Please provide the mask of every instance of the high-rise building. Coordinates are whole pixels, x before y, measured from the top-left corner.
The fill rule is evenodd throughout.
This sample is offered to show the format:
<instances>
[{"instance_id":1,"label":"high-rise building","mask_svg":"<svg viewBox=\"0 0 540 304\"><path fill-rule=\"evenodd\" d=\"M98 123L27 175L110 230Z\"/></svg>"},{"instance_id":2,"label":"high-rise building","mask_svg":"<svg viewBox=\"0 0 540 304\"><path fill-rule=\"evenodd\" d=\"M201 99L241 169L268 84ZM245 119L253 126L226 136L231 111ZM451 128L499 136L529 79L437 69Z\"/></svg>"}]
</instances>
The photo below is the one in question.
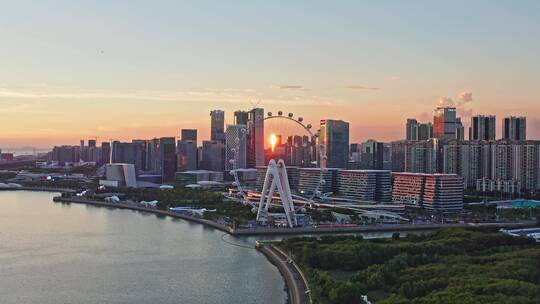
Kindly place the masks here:
<instances>
[{"instance_id":1,"label":"high-rise building","mask_svg":"<svg viewBox=\"0 0 540 304\"><path fill-rule=\"evenodd\" d=\"M162 180L165 182L174 180L176 169L177 162L176 155L176 141L174 137L163 137L159 139L159 151L161 162L161 168Z\"/></svg>"},{"instance_id":2,"label":"high-rise building","mask_svg":"<svg viewBox=\"0 0 540 304\"><path fill-rule=\"evenodd\" d=\"M426 123L419 123L417 127L417 139L415 140L427 140L433 137L433 124L430 122Z\"/></svg>"},{"instance_id":3,"label":"high-rise building","mask_svg":"<svg viewBox=\"0 0 540 304\"><path fill-rule=\"evenodd\" d=\"M443 166L442 173L451 174L456 174L460 176L464 179L464 183L466 187L471 188L475 187L477 180L483 177L491 177L491 157L490 146L487 142L481 141L451 141L443 145L442 150Z\"/></svg>"},{"instance_id":4,"label":"high-rise building","mask_svg":"<svg viewBox=\"0 0 540 304\"><path fill-rule=\"evenodd\" d=\"M118 163L133 164L135 168L136 173L144 169L144 159L143 148L140 144L123 142L118 141L114 141L112 145L112 156L111 163Z\"/></svg>"},{"instance_id":5,"label":"high-rise building","mask_svg":"<svg viewBox=\"0 0 540 304\"><path fill-rule=\"evenodd\" d=\"M146 158L146 170L153 173L153 174L157 174L161 175L162 171L162 160L161 156L159 152L159 138L154 138L147 141Z\"/></svg>"},{"instance_id":6,"label":"high-rise building","mask_svg":"<svg viewBox=\"0 0 540 304\"><path fill-rule=\"evenodd\" d=\"M108 142L102 142L101 145L101 155L100 160L101 164L106 164L111 162L111 144Z\"/></svg>"},{"instance_id":7,"label":"high-rise building","mask_svg":"<svg viewBox=\"0 0 540 304\"><path fill-rule=\"evenodd\" d=\"M249 111L248 123L247 128L248 128L247 147L247 166L250 168L254 168L258 166L265 166L264 140L264 109L260 108L255 108Z\"/></svg>"},{"instance_id":8,"label":"high-rise building","mask_svg":"<svg viewBox=\"0 0 540 304\"><path fill-rule=\"evenodd\" d=\"M425 123L418 123L416 119L408 118L406 125L406 140L427 140L433 137L433 126L431 122Z\"/></svg>"},{"instance_id":9,"label":"high-rise building","mask_svg":"<svg viewBox=\"0 0 540 304\"><path fill-rule=\"evenodd\" d=\"M237 125L246 125L248 124L249 116L249 112L245 111L235 111L234 114L234 124Z\"/></svg>"},{"instance_id":10,"label":"high-rise building","mask_svg":"<svg viewBox=\"0 0 540 304\"><path fill-rule=\"evenodd\" d=\"M451 141L444 143L442 148L443 168L442 173L456 174L462 177L467 188L485 188L487 184L494 185L499 185L495 188L506 188L505 192L512 187L516 187L521 191L535 191L540 189L540 142L536 141L521 141L500 140L496 141L469 141L463 142ZM508 189L503 185L510 185Z\"/></svg>"},{"instance_id":11,"label":"high-rise building","mask_svg":"<svg viewBox=\"0 0 540 304\"><path fill-rule=\"evenodd\" d=\"M198 170L200 163L200 157L199 148L196 141L190 140L181 140L177 142L177 171L189 171Z\"/></svg>"},{"instance_id":12,"label":"high-rise building","mask_svg":"<svg viewBox=\"0 0 540 304\"><path fill-rule=\"evenodd\" d=\"M224 156L225 147L222 141L203 141L202 150L202 158L201 165L202 169L213 171L224 171L225 155Z\"/></svg>"},{"instance_id":13,"label":"high-rise building","mask_svg":"<svg viewBox=\"0 0 540 304\"><path fill-rule=\"evenodd\" d=\"M88 146L91 147L96 147L96 143L97 144L95 139L92 139L88 140Z\"/></svg>"},{"instance_id":14,"label":"high-rise building","mask_svg":"<svg viewBox=\"0 0 540 304\"><path fill-rule=\"evenodd\" d=\"M95 146L95 142L94 145L89 145L87 148L87 157L88 157L87 161L91 162L100 163L101 161L101 150L100 148Z\"/></svg>"},{"instance_id":15,"label":"high-rise building","mask_svg":"<svg viewBox=\"0 0 540 304\"><path fill-rule=\"evenodd\" d=\"M459 118L456 118L456 137L455 139L463 141L465 138L465 129L462 123L461 118L457 117Z\"/></svg>"},{"instance_id":16,"label":"high-rise building","mask_svg":"<svg viewBox=\"0 0 540 304\"><path fill-rule=\"evenodd\" d=\"M247 125L227 125L226 131L225 164L225 170L227 171L235 169L246 168L247 166ZM234 163L230 161L234 161Z\"/></svg>"},{"instance_id":17,"label":"high-rise building","mask_svg":"<svg viewBox=\"0 0 540 304\"><path fill-rule=\"evenodd\" d=\"M438 153L439 143L438 139L432 139L428 141L420 141L406 142L404 145L403 154L404 170L405 172L422 173L434 173L438 172L439 157Z\"/></svg>"},{"instance_id":18,"label":"high-rise building","mask_svg":"<svg viewBox=\"0 0 540 304\"><path fill-rule=\"evenodd\" d=\"M408 120L407 118L406 129L406 140L417 140L417 130L418 124L417 120L413 118L409 118Z\"/></svg>"},{"instance_id":19,"label":"high-rise building","mask_svg":"<svg viewBox=\"0 0 540 304\"><path fill-rule=\"evenodd\" d=\"M80 141L79 152L79 161L88 161L88 148L89 147L85 146L85 142L82 138Z\"/></svg>"},{"instance_id":20,"label":"high-rise building","mask_svg":"<svg viewBox=\"0 0 540 304\"><path fill-rule=\"evenodd\" d=\"M61 146L55 146L52 151L51 156L51 160L54 161L61 163L70 163L79 162L80 160L80 146L72 146L65 145Z\"/></svg>"},{"instance_id":21,"label":"high-rise building","mask_svg":"<svg viewBox=\"0 0 540 304\"><path fill-rule=\"evenodd\" d=\"M139 158L140 158L140 164L136 165L138 166L138 170L144 171L148 170L147 161L147 155L146 155L148 148L147 150L148 141L143 139L133 139L131 144L137 145L137 151L140 151L141 155Z\"/></svg>"},{"instance_id":22,"label":"high-rise building","mask_svg":"<svg viewBox=\"0 0 540 304\"><path fill-rule=\"evenodd\" d=\"M224 111L220 110L214 110L210 112L211 120L211 140L218 140L223 141L225 140L224 135L225 119L225 115Z\"/></svg>"},{"instance_id":23,"label":"high-rise building","mask_svg":"<svg viewBox=\"0 0 540 304\"><path fill-rule=\"evenodd\" d=\"M439 107L434 110L433 125L433 129L434 137L441 139L457 139L457 135L456 128L457 130L456 122L457 118L456 113L456 108L452 107Z\"/></svg>"},{"instance_id":24,"label":"high-rise building","mask_svg":"<svg viewBox=\"0 0 540 304\"><path fill-rule=\"evenodd\" d=\"M324 148L326 159L319 160L321 167L334 168L347 168L349 156L349 123L341 120L326 119L320 121L320 132L319 143L324 145Z\"/></svg>"},{"instance_id":25,"label":"high-rise building","mask_svg":"<svg viewBox=\"0 0 540 304\"><path fill-rule=\"evenodd\" d=\"M396 172L404 172L405 170L405 152L407 145L410 141L395 141L391 143L391 171Z\"/></svg>"},{"instance_id":26,"label":"high-rise building","mask_svg":"<svg viewBox=\"0 0 540 304\"><path fill-rule=\"evenodd\" d=\"M486 116L482 115L478 115L471 118L471 125L469 129L469 140L496 140L496 117L493 115Z\"/></svg>"},{"instance_id":27,"label":"high-rise building","mask_svg":"<svg viewBox=\"0 0 540 304\"><path fill-rule=\"evenodd\" d=\"M198 166L198 161L197 142L194 140L179 140L177 144L177 172L192 171L197 170Z\"/></svg>"},{"instance_id":28,"label":"high-rise building","mask_svg":"<svg viewBox=\"0 0 540 304\"><path fill-rule=\"evenodd\" d=\"M502 138L509 140L516 140L520 141L522 140L526 140L526 117L521 116L521 117L510 116L503 119L503 134Z\"/></svg>"},{"instance_id":29,"label":"high-rise building","mask_svg":"<svg viewBox=\"0 0 540 304\"><path fill-rule=\"evenodd\" d=\"M197 129L181 129L181 140L186 140L193 141L197 142Z\"/></svg>"},{"instance_id":30,"label":"high-rise building","mask_svg":"<svg viewBox=\"0 0 540 304\"><path fill-rule=\"evenodd\" d=\"M358 145L355 152L351 152L351 164L353 169L357 169L366 170L370 169L373 170L382 170L384 163L384 143L373 140L367 140L367 141ZM350 145L353 146L353 144Z\"/></svg>"}]
</instances>

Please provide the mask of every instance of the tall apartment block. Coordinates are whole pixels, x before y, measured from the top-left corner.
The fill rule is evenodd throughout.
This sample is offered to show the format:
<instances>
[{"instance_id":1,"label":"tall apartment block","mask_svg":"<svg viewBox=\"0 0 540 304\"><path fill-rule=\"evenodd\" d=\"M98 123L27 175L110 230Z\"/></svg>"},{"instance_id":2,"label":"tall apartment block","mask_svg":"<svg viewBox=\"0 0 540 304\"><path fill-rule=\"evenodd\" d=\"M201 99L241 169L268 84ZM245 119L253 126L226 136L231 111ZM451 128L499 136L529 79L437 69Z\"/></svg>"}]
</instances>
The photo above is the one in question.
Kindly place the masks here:
<instances>
[{"instance_id":1,"label":"tall apartment block","mask_svg":"<svg viewBox=\"0 0 540 304\"><path fill-rule=\"evenodd\" d=\"M519 141L526 140L526 117L520 116L522 117L509 116L511 117L505 117L503 120L502 138L509 140L515 140Z\"/></svg>"},{"instance_id":2,"label":"tall apartment block","mask_svg":"<svg viewBox=\"0 0 540 304\"><path fill-rule=\"evenodd\" d=\"M496 117L493 115L486 116L482 115L478 115L471 118L471 125L469 129L469 140L473 140L477 141L481 140L492 141L496 139Z\"/></svg>"}]
</instances>

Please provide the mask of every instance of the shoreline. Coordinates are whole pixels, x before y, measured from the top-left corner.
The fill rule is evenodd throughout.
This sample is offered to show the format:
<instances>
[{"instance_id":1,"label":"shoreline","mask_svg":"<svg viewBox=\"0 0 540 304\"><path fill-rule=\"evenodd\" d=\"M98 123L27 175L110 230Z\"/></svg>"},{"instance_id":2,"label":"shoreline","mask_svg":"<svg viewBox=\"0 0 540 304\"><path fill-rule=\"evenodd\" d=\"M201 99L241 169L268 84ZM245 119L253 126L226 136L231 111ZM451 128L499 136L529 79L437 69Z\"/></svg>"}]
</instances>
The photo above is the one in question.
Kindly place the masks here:
<instances>
[{"instance_id":1,"label":"shoreline","mask_svg":"<svg viewBox=\"0 0 540 304\"><path fill-rule=\"evenodd\" d=\"M69 193L76 193L76 190L67 188L56 188L38 187L34 187L22 186L20 187L10 187L0 188L0 191L27 191L48 192Z\"/></svg>"},{"instance_id":2,"label":"shoreline","mask_svg":"<svg viewBox=\"0 0 540 304\"><path fill-rule=\"evenodd\" d=\"M431 231L453 227L469 227L473 226L482 227L517 228L531 226L536 222L530 222L484 223L471 224L465 223L433 224L402 224L372 225L349 227L329 227L317 228L313 227L297 228L237 228L235 229L218 223L214 221L204 219L175 212L146 207L125 203L114 203L74 197L63 197L57 196L52 199L56 202L86 204L90 205L133 210L177 218L205 225L227 233L234 236L269 236L290 235L332 234L355 233L392 232L423 231Z\"/></svg>"},{"instance_id":3,"label":"shoreline","mask_svg":"<svg viewBox=\"0 0 540 304\"><path fill-rule=\"evenodd\" d=\"M53 197L53 201L63 203L74 203L83 204L101 207L109 207L121 209L125 209L144 212L151 213L159 215L168 216L174 218L183 219L187 221L194 222L208 226L230 234L234 234L234 230L231 228L212 221L200 218L190 216L170 211L163 210L151 208L124 203L115 203L93 200L82 198L76 198L72 197L68 198L57 196Z\"/></svg>"}]
</instances>

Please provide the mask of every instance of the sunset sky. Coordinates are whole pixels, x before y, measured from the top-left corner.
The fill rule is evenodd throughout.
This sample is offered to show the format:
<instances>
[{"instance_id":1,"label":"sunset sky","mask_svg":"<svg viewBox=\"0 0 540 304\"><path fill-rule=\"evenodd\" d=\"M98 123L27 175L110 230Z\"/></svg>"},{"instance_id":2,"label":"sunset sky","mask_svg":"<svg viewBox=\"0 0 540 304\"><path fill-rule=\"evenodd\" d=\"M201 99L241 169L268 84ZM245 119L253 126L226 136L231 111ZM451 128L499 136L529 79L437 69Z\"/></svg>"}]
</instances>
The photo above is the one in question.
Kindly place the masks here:
<instances>
[{"instance_id":1,"label":"sunset sky","mask_svg":"<svg viewBox=\"0 0 540 304\"><path fill-rule=\"evenodd\" d=\"M308 121L315 123L324 118L342 119L351 122L351 141L356 142L372 138L384 141L403 139L406 117L415 117L422 121L431 120L432 109L440 103L457 104L467 127L471 114L496 114L498 135L504 115L526 115L528 119L528 138L540 140L540 1L366 1L49 1L38 1L11 1L3 3L0 13L0 148L26 146L49 147L56 144L75 144L79 139L97 136L99 140L178 136L180 128L199 128L200 138L208 138L211 109L224 109L229 123L235 109L248 109L260 99L260 106L269 111L281 110L300 114Z\"/></svg>"}]
</instances>

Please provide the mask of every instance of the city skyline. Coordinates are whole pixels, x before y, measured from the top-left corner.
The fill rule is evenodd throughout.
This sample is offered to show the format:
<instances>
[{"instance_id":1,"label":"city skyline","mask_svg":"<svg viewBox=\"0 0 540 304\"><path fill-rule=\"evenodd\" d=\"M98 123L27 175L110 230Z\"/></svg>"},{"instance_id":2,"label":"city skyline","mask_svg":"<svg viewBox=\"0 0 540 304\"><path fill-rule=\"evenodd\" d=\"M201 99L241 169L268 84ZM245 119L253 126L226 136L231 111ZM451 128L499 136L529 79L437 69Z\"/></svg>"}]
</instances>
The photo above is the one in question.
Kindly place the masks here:
<instances>
[{"instance_id":1,"label":"city skyline","mask_svg":"<svg viewBox=\"0 0 540 304\"><path fill-rule=\"evenodd\" d=\"M540 76L540 0L429 1L306 0L92 1L7 1L0 11L0 119L0 229L2 233L0 291L3 303L225 303L296 304L425 303L534 303L540 298L540 106L537 82Z\"/></svg>"},{"instance_id":2,"label":"city skyline","mask_svg":"<svg viewBox=\"0 0 540 304\"><path fill-rule=\"evenodd\" d=\"M439 105L455 105L467 131L471 115L497 115L497 138L501 137L501 118L508 116L527 116L527 136L532 139L540 139L540 104L537 100L535 80L540 76L540 67L536 55L540 49L539 4L533 1L516 3L487 1L442 3L423 2L421 6L403 3L369 3L344 1L339 3L309 2L198 3L192 4L163 3L158 7L137 2L128 8L118 3L14 3L0 13L0 34L8 41L0 51L0 103L3 116L2 148L32 146L49 148L61 144L76 144L80 138L99 137L99 141L176 136L182 128L199 129L199 139L210 138L208 111L221 108L226 114L226 123L232 123L234 110L249 110L257 101L267 111L282 110L300 115L313 124L321 119L340 119L350 122L351 142L362 142L371 138L382 141L403 139L406 118L416 118L420 122L432 121L432 110Z\"/></svg>"}]
</instances>

